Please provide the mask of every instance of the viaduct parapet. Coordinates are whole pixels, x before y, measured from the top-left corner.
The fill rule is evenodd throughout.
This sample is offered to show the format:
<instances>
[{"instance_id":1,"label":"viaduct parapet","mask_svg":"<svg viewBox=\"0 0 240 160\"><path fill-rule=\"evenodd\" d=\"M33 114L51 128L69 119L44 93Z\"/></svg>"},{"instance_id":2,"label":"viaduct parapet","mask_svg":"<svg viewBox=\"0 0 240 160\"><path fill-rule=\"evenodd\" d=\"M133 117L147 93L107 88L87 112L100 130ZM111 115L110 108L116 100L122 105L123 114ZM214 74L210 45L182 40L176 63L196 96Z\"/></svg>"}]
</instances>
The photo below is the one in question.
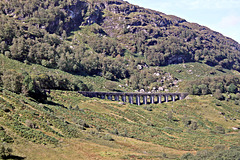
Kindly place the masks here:
<instances>
[{"instance_id":1,"label":"viaduct parapet","mask_svg":"<svg viewBox=\"0 0 240 160\"><path fill-rule=\"evenodd\" d=\"M111 100L118 101L128 102L131 104L135 104L139 105L144 104L151 104L167 102L172 101L181 100L185 98L188 94L189 93L140 93L136 92L131 93L121 92L94 92L81 91L77 92L87 97L93 98L94 97Z\"/></svg>"}]
</instances>

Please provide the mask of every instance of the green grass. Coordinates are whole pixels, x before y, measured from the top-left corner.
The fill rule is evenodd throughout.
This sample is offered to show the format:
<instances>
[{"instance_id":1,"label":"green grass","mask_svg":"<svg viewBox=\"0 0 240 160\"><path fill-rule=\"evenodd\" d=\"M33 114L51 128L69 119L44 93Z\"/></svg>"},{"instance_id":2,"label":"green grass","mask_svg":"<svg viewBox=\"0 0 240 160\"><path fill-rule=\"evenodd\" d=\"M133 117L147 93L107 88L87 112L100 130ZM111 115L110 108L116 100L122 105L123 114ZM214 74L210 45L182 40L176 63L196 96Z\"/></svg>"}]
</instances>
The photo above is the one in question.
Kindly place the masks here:
<instances>
[{"instance_id":1,"label":"green grass","mask_svg":"<svg viewBox=\"0 0 240 160\"><path fill-rule=\"evenodd\" d=\"M165 67L161 67L161 69L172 74L175 77L182 80L194 80L205 77L210 77L226 75L228 74L233 75L234 73L229 70L224 69L223 72L217 70L213 67L211 67L205 64L199 63L183 63L185 64L180 64L170 65Z\"/></svg>"},{"instance_id":2,"label":"green grass","mask_svg":"<svg viewBox=\"0 0 240 160\"><path fill-rule=\"evenodd\" d=\"M58 153L59 148L67 154L69 150L61 145L70 145L79 146L78 142L83 143L87 146L95 144L100 148L95 156L112 159L136 157L146 159L158 159L165 153L170 157L176 158L181 155L189 151L192 153L199 150L213 147L217 144L222 144L227 146L239 144L239 133L233 131L231 128L239 125L240 116L235 112L239 107L232 101L219 101L209 95L203 96L190 96L190 98L180 101L151 105L152 111L145 110L143 106L139 106L127 104L122 106L117 102L93 98L84 97L76 92L62 91L52 91L49 100L52 103L41 104L23 96L12 93L8 91L2 91L0 95L2 104L6 107L10 107L10 112L1 111L2 118L0 118L1 125L9 131L10 135L17 135L14 139L21 145L23 142L30 141L34 142L33 146L38 147L37 143L43 143L50 147L51 143L50 139L55 139L56 149L51 149L50 153ZM29 128L25 123L27 119L35 123L38 128ZM227 134L219 134L216 129L217 126L222 126L225 130ZM195 131L190 124L186 124L187 121L196 122L198 127ZM34 156L29 153L31 149L29 148L20 154L31 157ZM147 154L143 154L145 144L149 144L151 149L147 150ZM224 112L226 117L234 117L235 120L228 118L227 122L219 112ZM108 133L115 141L109 141L105 137ZM91 127L89 128L82 126L83 122ZM40 136L31 137L30 132ZM12 147L18 149L18 146L15 142ZM19 135L18 128L24 128ZM158 149L160 147L165 151L163 152ZM173 114L169 118L169 112ZM95 153L95 151L87 151L91 153ZM61 144L62 139L65 143ZM137 151L132 148L138 148ZM72 108L68 108L71 104ZM75 108L78 105L79 109ZM26 129L32 132L25 131ZM77 140L72 141L73 138ZM75 155L77 151L72 154ZM155 148L154 146L160 146Z\"/></svg>"}]
</instances>

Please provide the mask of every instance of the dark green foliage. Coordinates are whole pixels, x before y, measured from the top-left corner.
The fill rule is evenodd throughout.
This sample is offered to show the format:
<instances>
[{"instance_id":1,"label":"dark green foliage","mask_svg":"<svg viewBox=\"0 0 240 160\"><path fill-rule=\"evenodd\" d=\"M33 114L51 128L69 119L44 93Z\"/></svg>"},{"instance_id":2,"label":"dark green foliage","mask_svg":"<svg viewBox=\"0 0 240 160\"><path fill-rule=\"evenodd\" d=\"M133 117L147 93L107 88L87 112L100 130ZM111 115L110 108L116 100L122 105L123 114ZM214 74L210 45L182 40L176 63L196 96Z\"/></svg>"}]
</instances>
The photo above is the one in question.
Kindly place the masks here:
<instances>
[{"instance_id":1,"label":"dark green foliage","mask_svg":"<svg viewBox=\"0 0 240 160\"><path fill-rule=\"evenodd\" d=\"M2 76L1 77L3 84L3 88L10 91L17 93L23 93L24 95L32 97L39 101L45 101L47 97L43 90L40 89L42 89L41 86L37 85L35 81L31 78L29 74L25 72L23 73L19 73L13 70L8 70L10 71L4 71Z\"/></svg>"},{"instance_id":2,"label":"dark green foliage","mask_svg":"<svg viewBox=\"0 0 240 160\"><path fill-rule=\"evenodd\" d=\"M3 83L3 88L4 88L13 92L17 93L21 93L22 86L22 82L23 76L20 74L14 71L5 71L2 76L1 78Z\"/></svg>"},{"instance_id":3,"label":"dark green foliage","mask_svg":"<svg viewBox=\"0 0 240 160\"><path fill-rule=\"evenodd\" d=\"M140 70L140 71L138 70L132 73L129 79L129 85L133 87L133 89L144 89L145 91L149 91L156 90L160 87L164 86L166 87L170 87L174 86L173 82L178 79L170 74L166 72L165 72L159 68L149 68L146 66L142 64L138 64L138 66L143 66L144 69Z\"/></svg>"},{"instance_id":4,"label":"dark green foliage","mask_svg":"<svg viewBox=\"0 0 240 160\"><path fill-rule=\"evenodd\" d=\"M235 100L234 103L235 105L239 105L239 100Z\"/></svg>"},{"instance_id":5,"label":"dark green foliage","mask_svg":"<svg viewBox=\"0 0 240 160\"><path fill-rule=\"evenodd\" d=\"M195 85L193 85L193 94L196 95L200 95L201 93L201 91L199 87Z\"/></svg>"},{"instance_id":6,"label":"dark green foliage","mask_svg":"<svg viewBox=\"0 0 240 160\"><path fill-rule=\"evenodd\" d=\"M232 93L236 93L238 89L237 90L237 86L233 83L231 83L228 87L228 92Z\"/></svg>"},{"instance_id":7,"label":"dark green foliage","mask_svg":"<svg viewBox=\"0 0 240 160\"><path fill-rule=\"evenodd\" d=\"M208 77L201 79L200 79L193 81L190 82L188 90L190 94L200 95L211 94L209 93L214 94L217 99L223 99L223 96L222 98L221 93L229 92L232 93L236 93L238 89L237 85L239 84L239 80L240 80L239 76L234 76L228 75L230 76L222 76L210 78Z\"/></svg>"},{"instance_id":8,"label":"dark green foliage","mask_svg":"<svg viewBox=\"0 0 240 160\"><path fill-rule=\"evenodd\" d=\"M47 97L47 94L45 93L45 89L49 90L49 89L70 90L75 91L79 90L84 91L88 91L89 89L87 85L85 84L80 80L75 78L70 80L65 76L64 78L62 75L52 74L44 74L30 75L30 74L26 72L20 73L15 70L7 70L0 74L0 87L2 83L3 88L8 90L19 94L20 93L24 94L25 96L29 96L39 101L45 101Z\"/></svg>"},{"instance_id":9,"label":"dark green foliage","mask_svg":"<svg viewBox=\"0 0 240 160\"><path fill-rule=\"evenodd\" d=\"M210 92L210 91L207 85L205 84L201 84L203 85L199 85L199 89L201 90L201 94L204 95L211 93Z\"/></svg>"}]
</instances>

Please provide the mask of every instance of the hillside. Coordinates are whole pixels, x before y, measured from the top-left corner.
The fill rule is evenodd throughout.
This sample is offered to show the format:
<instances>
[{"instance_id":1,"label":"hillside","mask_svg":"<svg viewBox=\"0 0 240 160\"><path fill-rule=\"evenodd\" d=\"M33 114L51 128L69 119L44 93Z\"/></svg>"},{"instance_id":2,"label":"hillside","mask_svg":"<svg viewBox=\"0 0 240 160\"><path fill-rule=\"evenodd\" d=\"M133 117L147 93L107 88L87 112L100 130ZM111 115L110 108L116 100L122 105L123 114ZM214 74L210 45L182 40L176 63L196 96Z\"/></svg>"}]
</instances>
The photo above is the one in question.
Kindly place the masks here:
<instances>
[{"instance_id":1,"label":"hillside","mask_svg":"<svg viewBox=\"0 0 240 160\"><path fill-rule=\"evenodd\" d=\"M36 63L51 68L57 68L69 72L77 74L100 75L108 79L115 80L127 78L134 78L135 74L138 73L137 65L146 66L162 66L186 62L198 62L213 66L220 70L223 68L228 69L239 70L239 61L240 45L233 40L198 24L190 23L183 19L173 16L169 16L159 12L132 5L124 1L120 0L109 1L107 0L82 1L78 0L74 1L70 1L62 0L57 2L53 1L37 1L39 0L13 1L9 0L0 2L1 21L0 28L1 53L13 59L28 63ZM138 85L135 89L140 89Z\"/></svg>"},{"instance_id":2,"label":"hillside","mask_svg":"<svg viewBox=\"0 0 240 160\"><path fill-rule=\"evenodd\" d=\"M7 159L132 159L219 159L224 158L235 159L240 157L239 141L240 119L239 109L240 99L240 44L231 39L204 26L188 22L184 19L134 5L122 0L61 0L57 1L43 0L26 0L22 1L6 0L0 2L0 123L1 157ZM88 98L81 95L76 91L147 92L187 92L191 94L185 99L180 101L158 104L151 104L139 106L94 98Z\"/></svg>"},{"instance_id":3,"label":"hillside","mask_svg":"<svg viewBox=\"0 0 240 160\"><path fill-rule=\"evenodd\" d=\"M48 102L40 103L30 98L10 92L2 89L0 93L1 107L1 117L0 121L2 137L1 141L7 143L4 145L13 149L12 155L29 159L117 159L167 159L165 158L177 159L183 155L196 154L199 156L206 156L205 151L214 157L222 157L222 152L226 152L226 157L229 157L229 152L233 155L239 154L239 150L224 151L228 148L239 145L239 132L233 129L232 127L238 128L240 119L239 112L239 107L235 102L235 100L221 101L209 96L191 96L190 99L158 105L139 106L126 104L127 105L118 104L118 102L87 98L80 95L75 92L63 91L52 91L48 98ZM204 150L214 148L213 150Z\"/></svg>"},{"instance_id":4,"label":"hillside","mask_svg":"<svg viewBox=\"0 0 240 160\"><path fill-rule=\"evenodd\" d=\"M223 151L228 148L239 145L239 132L232 127L239 128L239 107L235 100L220 101L213 97L209 96L191 96L185 100L157 105L138 106L129 104L123 105L115 102L104 100L87 98L82 96L75 92L52 90L46 102L40 103L31 98L26 97L6 90L1 90L0 94L1 106L1 113L0 124L3 128L1 130L3 138L0 140L13 149L12 155L29 159L56 159L56 157L63 159L161 159L169 158L174 159L186 155L198 153L199 156L205 156L204 152L212 153L212 150L201 150L213 148L213 156L220 156ZM235 149L230 151L234 155L240 153Z\"/></svg>"}]
</instances>

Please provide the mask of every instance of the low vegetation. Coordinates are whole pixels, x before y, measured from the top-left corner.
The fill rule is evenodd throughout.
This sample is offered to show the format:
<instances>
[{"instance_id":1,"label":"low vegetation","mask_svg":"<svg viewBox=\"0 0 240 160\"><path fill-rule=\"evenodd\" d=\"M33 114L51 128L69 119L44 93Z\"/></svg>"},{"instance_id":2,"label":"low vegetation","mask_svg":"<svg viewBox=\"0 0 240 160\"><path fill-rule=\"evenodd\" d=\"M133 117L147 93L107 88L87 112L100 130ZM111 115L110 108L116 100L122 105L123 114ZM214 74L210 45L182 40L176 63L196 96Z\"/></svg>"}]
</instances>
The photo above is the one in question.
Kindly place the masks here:
<instances>
[{"instance_id":1,"label":"low vegetation","mask_svg":"<svg viewBox=\"0 0 240 160\"><path fill-rule=\"evenodd\" d=\"M180 157L184 158L194 156L196 151L198 151L196 157L200 154L203 149L212 148L216 145L223 145L227 148L239 144L239 133L231 127L237 128L239 123L240 118L238 112L238 107L233 100L225 101L220 101L213 97L205 96L206 97L190 96L191 99L144 107L129 104L121 105L116 102L84 97L73 91L66 91L52 90L48 98L49 102L42 104L32 99L3 89L0 93L2 107L1 108L1 124L4 141L10 144L14 150L13 154L18 153L22 153L18 156L28 157L34 156L27 152L14 152L18 147L19 142L24 143L30 141L38 145L44 144L48 146L54 145L58 148L62 148L62 141L65 143L73 138L90 144L95 144L109 148L109 152L116 149L120 152L124 153L127 148L131 150L131 153L118 156L118 158L131 157L158 158L164 154L155 149L149 149L145 148L146 153L138 155L132 148L136 145L124 146L124 138L130 144L137 141L140 148L147 144L144 142L149 142L151 146L160 146L166 149L172 147L172 151L164 152L166 157ZM224 150L224 154L239 154L231 151ZM123 150L118 149L122 147L128 147ZM115 155L107 155L113 158ZM182 151L189 152L187 155ZM71 144L76 144L72 141Z\"/></svg>"},{"instance_id":2,"label":"low vegetation","mask_svg":"<svg viewBox=\"0 0 240 160\"><path fill-rule=\"evenodd\" d=\"M240 113L239 107L240 101L240 92L239 60L240 48L239 44L231 39L200 25L187 22L183 19L133 5L121 0L62 0L58 1L38 0L17 1L9 0L0 2L0 133L0 158L7 159L138 159L240 159L239 145ZM89 98L81 95L76 91L151 92L189 92L189 96L184 100L173 102L140 106L95 98Z\"/></svg>"}]
</instances>

